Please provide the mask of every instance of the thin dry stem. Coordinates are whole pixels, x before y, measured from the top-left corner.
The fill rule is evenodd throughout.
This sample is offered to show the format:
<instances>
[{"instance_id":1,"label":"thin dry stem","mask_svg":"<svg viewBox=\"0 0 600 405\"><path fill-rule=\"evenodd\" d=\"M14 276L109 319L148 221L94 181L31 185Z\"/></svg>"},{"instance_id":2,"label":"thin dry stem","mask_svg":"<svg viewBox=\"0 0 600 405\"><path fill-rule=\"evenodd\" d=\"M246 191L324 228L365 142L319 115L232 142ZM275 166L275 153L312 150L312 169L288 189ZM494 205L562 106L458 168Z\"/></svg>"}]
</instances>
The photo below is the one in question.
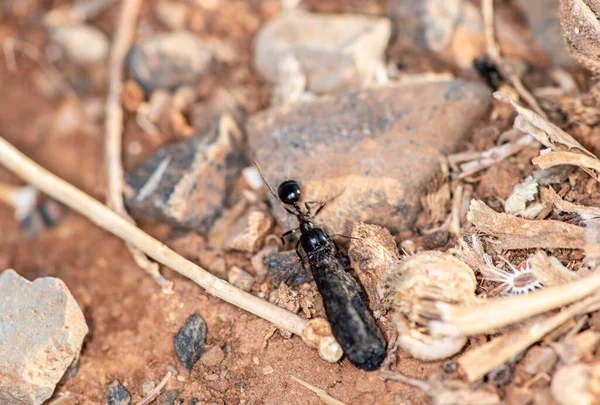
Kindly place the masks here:
<instances>
[{"instance_id":1,"label":"thin dry stem","mask_svg":"<svg viewBox=\"0 0 600 405\"><path fill-rule=\"evenodd\" d=\"M0 137L0 162L24 181L29 183L50 196L83 215L102 228L114 234L159 262L169 267L203 287L209 293L260 317L283 329L300 336L308 321L279 307L238 289L226 282L214 276L199 266L184 258L160 242L144 232L118 214L68 183L49 172L25 156L4 139Z\"/></svg>"},{"instance_id":2,"label":"thin dry stem","mask_svg":"<svg viewBox=\"0 0 600 405\"><path fill-rule=\"evenodd\" d=\"M158 385L145 396L142 400L137 403L137 405L145 405L150 403L159 395L161 391L165 386L171 377L173 372L169 371L168 371L164 378L160 381Z\"/></svg>"},{"instance_id":3,"label":"thin dry stem","mask_svg":"<svg viewBox=\"0 0 600 405\"><path fill-rule=\"evenodd\" d=\"M501 73L513 86L522 99L523 99L542 117L547 118L546 114L540 106L536 99L523 84L520 79L513 71L510 65L505 61L501 55L499 47L495 39L494 16L494 7L493 0L482 0L481 4L483 17L485 26L485 32L487 48L487 53L490 58L497 66Z\"/></svg>"},{"instance_id":4,"label":"thin dry stem","mask_svg":"<svg viewBox=\"0 0 600 405\"><path fill-rule=\"evenodd\" d=\"M555 315L538 320L524 327L518 327L507 334L496 338L490 342L467 352L459 358L458 362L467 375L468 381L472 382L481 378L495 368L500 366L535 343L544 338L544 336L576 316L594 311L600 308L600 294L596 294L586 299L574 304Z\"/></svg>"},{"instance_id":5,"label":"thin dry stem","mask_svg":"<svg viewBox=\"0 0 600 405\"><path fill-rule=\"evenodd\" d=\"M469 306L461 306L440 302L436 303L437 314L440 320L430 322L429 327L432 334L451 335L473 335L488 333L539 314L567 305L584 298L600 289L600 273L593 273L588 276L572 282L532 292L526 295L490 299L480 304Z\"/></svg>"},{"instance_id":6,"label":"thin dry stem","mask_svg":"<svg viewBox=\"0 0 600 405\"><path fill-rule=\"evenodd\" d=\"M516 141L496 146L479 153L476 159L460 165L461 173L457 179L462 179L474 175L480 171L499 163L511 156L515 155L527 147L537 143L535 142L534 138L528 135L524 135ZM449 156L449 160L453 159L453 156Z\"/></svg>"},{"instance_id":7,"label":"thin dry stem","mask_svg":"<svg viewBox=\"0 0 600 405\"><path fill-rule=\"evenodd\" d=\"M290 378L316 394L322 402L328 405L346 405L345 403L336 399L332 397L325 391L306 382L294 376Z\"/></svg>"},{"instance_id":8,"label":"thin dry stem","mask_svg":"<svg viewBox=\"0 0 600 405\"><path fill-rule=\"evenodd\" d=\"M120 97L123 79L123 71L125 58L133 39L136 21L142 0L124 0L122 6L115 36L110 55L108 77L108 93L106 101L105 132L105 164L107 176L107 203L109 207L133 223L133 219L128 214L125 208L123 197L124 181L124 173L121 160L122 154L123 110L120 101ZM158 264L151 261L141 252L131 245L127 245L135 262L157 282L166 293L172 290L172 282L166 279L160 274Z\"/></svg>"}]
</instances>

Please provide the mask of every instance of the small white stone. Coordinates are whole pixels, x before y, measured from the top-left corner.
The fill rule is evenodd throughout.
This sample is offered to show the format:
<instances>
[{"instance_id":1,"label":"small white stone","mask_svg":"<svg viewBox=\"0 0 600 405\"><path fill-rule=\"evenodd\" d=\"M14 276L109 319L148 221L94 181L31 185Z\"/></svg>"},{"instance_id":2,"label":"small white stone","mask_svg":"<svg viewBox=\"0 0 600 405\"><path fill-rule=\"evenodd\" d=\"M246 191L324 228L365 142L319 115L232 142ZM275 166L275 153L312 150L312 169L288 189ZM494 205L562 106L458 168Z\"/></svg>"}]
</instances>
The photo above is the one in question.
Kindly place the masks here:
<instances>
[{"instance_id":1,"label":"small white stone","mask_svg":"<svg viewBox=\"0 0 600 405\"><path fill-rule=\"evenodd\" d=\"M51 29L50 34L52 41L61 46L70 58L77 63L84 64L93 64L104 61L107 57L109 49L109 42L107 36L100 30L90 25L82 24L61 26Z\"/></svg>"}]
</instances>

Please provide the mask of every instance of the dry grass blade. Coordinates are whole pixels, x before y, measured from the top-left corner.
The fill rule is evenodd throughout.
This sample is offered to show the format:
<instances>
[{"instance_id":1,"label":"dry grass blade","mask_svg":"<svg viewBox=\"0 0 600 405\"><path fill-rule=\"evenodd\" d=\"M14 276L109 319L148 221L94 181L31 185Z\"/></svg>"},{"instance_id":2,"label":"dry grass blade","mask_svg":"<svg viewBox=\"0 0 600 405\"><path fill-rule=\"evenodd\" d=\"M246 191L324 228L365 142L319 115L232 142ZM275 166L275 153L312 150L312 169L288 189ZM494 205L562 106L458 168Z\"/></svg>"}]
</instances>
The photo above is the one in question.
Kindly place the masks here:
<instances>
[{"instance_id":1,"label":"dry grass blade","mask_svg":"<svg viewBox=\"0 0 600 405\"><path fill-rule=\"evenodd\" d=\"M515 356L540 340L549 333L574 317L600 309L600 294L596 294L586 299L574 304L555 315L535 321L529 325L516 328L507 334L496 338L490 342L467 352L459 358L458 362L467 375L467 379L471 382L478 380L495 368L500 366Z\"/></svg>"},{"instance_id":2,"label":"dry grass blade","mask_svg":"<svg viewBox=\"0 0 600 405\"><path fill-rule=\"evenodd\" d=\"M334 398L330 396L327 392L304 381L294 376L290 378L316 394L322 402L328 405L346 405L345 403Z\"/></svg>"},{"instance_id":3,"label":"dry grass blade","mask_svg":"<svg viewBox=\"0 0 600 405\"><path fill-rule=\"evenodd\" d=\"M575 225L553 220L529 220L502 213L497 213L480 200L472 200L467 218L478 230L498 238L495 242L500 249L548 248L546 249L563 248L579 249L584 245L584 228Z\"/></svg>"},{"instance_id":4,"label":"dry grass blade","mask_svg":"<svg viewBox=\"0 0 600 405\"><path fill-rule=\"evenodd\" d=\"M199 266L184 258L160 242L138 228L133 224L107 207L58 177L47 171L25 156L4 139L0 137L0 163L13 172L19 177L55 199L90 219L94 223L124 240L154 259L190 279L203 288L209 293L260 317L291 333L302 336L305 328L310 326L310 322L284 309L238 289L211 274Z\"/></svg>"},{"instance_id":5,"label":"dry grass blade","mask_svg":"<svg viewBox=\"0 0 600 405\"><path fill-rule=\"evenodd\" d=\"M595 157L581 154L579 153L558 151L556 152L552 152L546 153L537 157L532 160L533 163L544 169L560 165L572 165L580 167L593 177L595 180L600 181L600 161Z\"/></svg>"},{"instance_id":6,"label":"dry grass blade","mask_svg":"<svg viewBox=\"0 0 600 405\"><path fill-rule=\"evenodd\" d=\"M508 95L500 92L494 92L493 97L501 101L512 105L528 126L518 126L524 124L518 120L515 120L515 126L522 131L529 133L545 146L557 151L559 144L571 149L577 149L588 155L594 156L570 135L540 115L520 105Z\"/></svg>"},{"instance_id":7,"label":"dry grass blade","mask_svg":"<svg viewBox=\"0 0 600 405\"><path fill-rule=\"evenodd\" d=\"M528 318L572 303L586 297L600 289L600 273L593 273L576 281L532 292L528 294L503 298L492 298L480 304L469 306L460 306L440 302L436 303L436 307L438 319L430 322L429 327L432 334L451 335L473 335L488 333Z\"/></svg>"}]
</instances>

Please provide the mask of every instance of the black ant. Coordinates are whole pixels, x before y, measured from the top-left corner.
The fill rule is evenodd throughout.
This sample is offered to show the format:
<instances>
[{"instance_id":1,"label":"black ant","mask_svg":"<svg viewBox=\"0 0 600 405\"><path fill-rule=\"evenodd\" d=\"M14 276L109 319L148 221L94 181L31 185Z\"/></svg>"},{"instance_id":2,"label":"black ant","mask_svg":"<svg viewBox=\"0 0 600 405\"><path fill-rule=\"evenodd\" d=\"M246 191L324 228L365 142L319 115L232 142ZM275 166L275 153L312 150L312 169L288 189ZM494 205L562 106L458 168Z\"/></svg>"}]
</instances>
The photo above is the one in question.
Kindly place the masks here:
<instances>
[{"instance_id":1,"label":"black ant","mask_svg":"<svg viewBox=\"0 0 600 405\"><path fill-rule=\"evenodd\" d=\"M356 281L347 271L334 253L334 247L339 250L334 240L320 228L314 227L312 220L327 204L322 202L313 215L311 211L310 202L305 203L306 210L304 213L300 207L301 189L297 181L289 180L282 182L276 194L259 170L261 176L276 199L283 204L286 211L296 217L299 223L299 227L283 234L282 238L299 230L301 235L295 247L297 253L303 264L307 260L322 299L326 314L331 326L333 335L351 362L360 369L373 370L380 366L386 356L386 344L384 338L367 306L362 299L360 287ZM305 254L304 258L300 252L300 245ZM292 206L294 210L287 207Z\"/></svg>"}]
</instances>

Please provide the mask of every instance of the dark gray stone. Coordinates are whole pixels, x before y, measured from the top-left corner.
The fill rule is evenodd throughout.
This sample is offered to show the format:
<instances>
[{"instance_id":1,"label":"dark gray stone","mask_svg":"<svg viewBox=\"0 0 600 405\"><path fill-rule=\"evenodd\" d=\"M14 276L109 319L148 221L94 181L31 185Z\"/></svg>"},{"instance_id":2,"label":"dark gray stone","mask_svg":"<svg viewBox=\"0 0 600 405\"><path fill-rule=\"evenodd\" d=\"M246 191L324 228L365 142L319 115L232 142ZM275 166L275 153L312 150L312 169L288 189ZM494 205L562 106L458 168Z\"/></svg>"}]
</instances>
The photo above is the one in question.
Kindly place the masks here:
<instances>
[{"instance_id":1,"label":"dark gray stone","mask_svg":"<svg viewBox=\"0 0 600 405\"><path fill-rule=\"evenodd\" d=\"M184 367L190 372L197 361L201 357L206 338L207 331L205 322L198 314L194 313L188 317L185 323L174 337L174 348L176 356Z\"/></svg>"},{"instance_id":2,"label":"dark gray stone","mask_svg":"<svg viewBox=\"0 0 600 405\"><path fill-rule=\"evenodd\" d=\"M108 405L128 405L131 401L131 397L128 391L122 386L118 380L115 380L107 389L106 394L107 392Z\"/></svg>"},{"instance_id":3,"label":"dark gray stone","mask_svg":"<svg viewBox=\"0 0 600 405\"><path fill-rule=\"evenodd\" d=\"M311 280L312 276L309 269L304 267L301 263L295 251L289 251L285 252L279 252L264 256L263 262L265 265L268 273L273 279L277 285L283 282L291 286L302 284Z\"/></svg>"},{"instance_id":4,"label":"dark gray stone","mask_svg":"<svg viewBox=\"0 0 600 405\"><path fill-rule=\"evenodd\" d=\"M315 224L326 229L330 233L348 235L352 222L359 221L386 227L393 232L412 226L421 207L420 198L435 175L440 175L441 158L470 136L472 127L488 113L491 102L491 92L485 85L460 80L383 86L361 91L348 91L326 96L304 103L290 104L270 109L252 116L247 123L248 142L255 160L261 165L267 181L276 189L283 180L292 179L300 182L304 201L328 201L327 205L315 219ZM294 229L298 224L268 192L274 215L284 229Z\"/></svg>"},{"instance_id":5,"label":"dark gray stone","mask_svg":"<svg viewBox=\"0 0 600 405\"><path fill-rule=\"evenodd\" d=\"M207 232L222 212L226 204L227 191L246 162L241 151L242 136L232 118L227 115L221 118L218 124L214 124L205 132L188 139L170 144L160 149L152 156L129 171L126 175L127 189L125 195L127 205L133 213L148 216L164 222L203 233Z\"/></svg>"},{"instance_id":6,"label":"dark gray stone","mask_svg":"<svg viewBox=\"0 0 600 405\"><path fill-rule=\"evenodd\" d=\"M170 391L166 391L160 395L157 399L157 404L160 405L174 405L176 399L179 397L180 393L178 390L168 390Z\"/></svg>"},{"instance_id":7,"label":"dark gray stone","mask_svg":"<svg viewBox=\"0 0 600 405\"><path fill-rule=\"evenodd\" d=\"M188 31L180 31L156 35L133 46L128 56L128 64L132 78L138 82L148 93L156 89L163 89L172 90L183 85L190 84L199 79L209 66L212 60L212 53L198 36Z\"/></svg>"}]
</instances>

